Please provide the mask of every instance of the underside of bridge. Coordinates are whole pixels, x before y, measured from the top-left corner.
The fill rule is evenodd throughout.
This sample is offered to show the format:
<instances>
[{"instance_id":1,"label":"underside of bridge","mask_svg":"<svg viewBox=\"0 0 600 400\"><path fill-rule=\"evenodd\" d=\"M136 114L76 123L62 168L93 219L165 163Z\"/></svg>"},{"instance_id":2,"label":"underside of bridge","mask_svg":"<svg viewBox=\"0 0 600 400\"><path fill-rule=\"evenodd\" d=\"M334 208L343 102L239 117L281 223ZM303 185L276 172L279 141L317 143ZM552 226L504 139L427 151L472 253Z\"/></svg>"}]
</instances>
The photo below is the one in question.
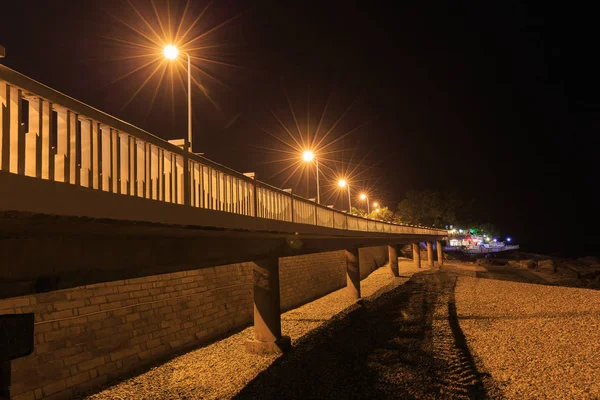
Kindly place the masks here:
<instances>
[{"instance_id":1,"label":"underside of bridge","mask_svg":"<svg viewBox=\"0 0 600 400\"><path fill-rule=\"evenodd\" d=\"M442 236L397 234L352 231L251 217L218 211L200 209L96 191L70 185L0 172L0 250L3 260L0 283L0 297L11 297L96 283L243 262L311 253L383 245L396 245L428 240L441 240Z\"/></svg>"}]
</instances>

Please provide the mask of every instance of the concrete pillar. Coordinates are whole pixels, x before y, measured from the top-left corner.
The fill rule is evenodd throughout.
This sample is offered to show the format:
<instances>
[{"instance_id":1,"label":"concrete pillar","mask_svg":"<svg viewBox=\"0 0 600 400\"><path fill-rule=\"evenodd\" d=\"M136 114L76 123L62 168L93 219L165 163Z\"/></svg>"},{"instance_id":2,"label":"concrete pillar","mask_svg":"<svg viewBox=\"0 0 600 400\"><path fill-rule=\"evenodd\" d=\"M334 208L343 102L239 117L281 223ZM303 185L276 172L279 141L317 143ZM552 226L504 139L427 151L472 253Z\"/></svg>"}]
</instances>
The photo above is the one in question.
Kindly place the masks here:
<instances>
[{"instance_id":1,"label":"concrete pillar","mask_svg":"<svg viewBox=\"0 0 600 400\"><path fill-rule=\"evenodd\" d=\"M282 353L291 347L291 342L289 337L281 336L280 303L279 276L279 259L275 256L254 262L253 274L254 284L254 326L255 340L246 341L246 350L251 353L260 354Z\"/></svg>"},{"instance_id":2,"label":"concrete pillar","mask_svg":"<svg viewBox=\"0 0 600 400\"><path fill-rule=\"evenodd\" d=\"M347 292L350 297L354 299L358 299L361 297L360 282L360 276L359 261L358 248L357 247L345 250L346 260L347 288Z\"/></svg>"},{"instance_id":3,"label":"concrete pillar","mask_svg":"<svg viewBox=\"0 0 600 400\"><path fill-rule=\"evenodd\" d=\"M399 275L398 261L397 250L395 245L388 245L388 254L390 270L392 274L394 277L398 277Z\"/></svg>"},{"instance_id":4,"label":"concrete pillar","mask_svg":"<svg viewBox=\"0 0 600 400\"><path fill-rule=\"evenodd\" d=\"M434 266L433 253L433 249L432 242L428 241L427 243L426 241L427 248L427 252L428 260L427 264L429 267L433 267Z\"/></svg>"},{"instance_id":5,"label":"concrete pillar","mask_svg":"<svg viewBox=\"0 0 600 400\"><path fill-rule=\"evenodd\" d=\"M420 251L418 242L414 243L412 243L413 257L413 261L415 266L419 268L421 268Z\"/></svg>"},{"instance_id":6,"label":"concrete pillar","mask_svg":"<svg viewBox=\"0 0 600 400\"><path fill-rule=\"evenodd\" d=\"M443 250L441 241L436 241L437 255L438 262L438 266L443 266Z\"/></svg>"},{"instance_id":7,"label":"concrete pillar","mask_svg":"<svg viewBox=\"0 0 600 400\"><path fill-rule=\"evenodd\" d=\"M0 400L8 400L12 397L10 395L11 373L11 365L10 361L4 361L0 360Z\"/></svg>"}]
</instances>

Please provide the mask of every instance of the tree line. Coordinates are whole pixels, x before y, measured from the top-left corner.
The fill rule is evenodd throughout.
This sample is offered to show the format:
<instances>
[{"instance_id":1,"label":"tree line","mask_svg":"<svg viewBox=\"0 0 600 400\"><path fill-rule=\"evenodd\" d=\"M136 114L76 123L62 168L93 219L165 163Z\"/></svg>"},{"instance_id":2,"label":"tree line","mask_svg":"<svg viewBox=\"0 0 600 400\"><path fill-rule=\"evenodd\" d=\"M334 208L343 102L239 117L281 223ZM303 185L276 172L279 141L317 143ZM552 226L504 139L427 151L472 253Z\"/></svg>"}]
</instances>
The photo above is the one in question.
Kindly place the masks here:
<instances>
[{"instance_id":1,"label":"tree line","mask_svg":"<svg viewBox=\"0 0 600 400\"><path fill-rule=\"evenodd\" d=\"M371 210L370 215L362 208L352 207L352 213L372 219L396 223L437 227L448 229L452 226L470 230L477 234L486 234L492 237L497 236L499 233L495 225L487 221L481 221L474 216L473 208L474 198L465 202L456 191L441 192L430 190L414 190L406 193L406 198L398 203L396 210L392 210L387 207Z\"/></svg>"}]
</instances>

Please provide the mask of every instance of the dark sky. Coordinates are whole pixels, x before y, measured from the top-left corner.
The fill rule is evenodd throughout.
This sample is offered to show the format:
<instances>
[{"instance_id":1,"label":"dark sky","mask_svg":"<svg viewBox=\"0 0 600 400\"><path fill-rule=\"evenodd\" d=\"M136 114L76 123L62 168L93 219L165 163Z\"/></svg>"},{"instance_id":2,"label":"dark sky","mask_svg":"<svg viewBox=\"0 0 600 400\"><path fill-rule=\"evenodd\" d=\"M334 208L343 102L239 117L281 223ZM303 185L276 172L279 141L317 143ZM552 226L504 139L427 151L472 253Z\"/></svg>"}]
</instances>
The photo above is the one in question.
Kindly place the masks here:
<instances>
[{"instance_id":1,"label":"dark sky","mask_svg":"<svg viewBox=\"0 0 600 400\"><path fill-rule=\"evenodd\" d=\"M294 143L274 115L298 138L293 109L304 138L329 144L322 152L325 176L322 180L324 202L343 208L342 198L331 183L334 176L347 174L355 189L369 188L372 198L394 209L409 189L457 190L465 200L474 198L477 217L495 224L529 251L598 254L596 193L598 168L596 164L599 99L597 44L598 33L591 9L524 2L402 2L270 1L215 0L190 32L193 37L225 23L197 41L191 54L219 62L193 61L207 74L194 70L195 78L203 83L208 96L194 88L194 150L242 172L255 171L260 179L277 186L293 187L300 196L315 196L314 179L301 169L292 175L291 149L280 141ZM144 57L122 58L147 53L150 42L124 24L148 35L149 29L125 0L52 1L23 0L1 5L0 43L8 49L7 66L166 139L182 137L186 131L185 91L176 77L174 92L168 78L160 82L158 73L131 99L156 64L111 83L143 64ZM130 0L158 32L150 0ZM183 26L189 26L207 3L191 1ZM170 1L172 32L181 17L185 1ZM154 0L167 32L166 1ZM319 136L314 134L327 103ZM342 117L328 136L322 134Z\"/></svg>"}]
</instances>

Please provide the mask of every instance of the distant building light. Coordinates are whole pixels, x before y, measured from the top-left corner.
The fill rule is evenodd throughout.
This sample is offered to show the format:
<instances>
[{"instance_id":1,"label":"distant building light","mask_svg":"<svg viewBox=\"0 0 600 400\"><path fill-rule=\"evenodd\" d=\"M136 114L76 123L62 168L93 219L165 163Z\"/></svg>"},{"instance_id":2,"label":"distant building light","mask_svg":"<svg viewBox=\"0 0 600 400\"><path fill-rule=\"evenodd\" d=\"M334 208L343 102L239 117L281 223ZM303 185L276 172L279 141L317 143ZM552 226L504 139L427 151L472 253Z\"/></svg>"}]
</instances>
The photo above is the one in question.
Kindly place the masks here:
<instances>
[{"instance_id":1,"label":"distant building light","mask_svg":"<svg viewBox=\"0 0 600 400\"><path fill-rule=\"evenodd\" d=\"M497 242L497 239L495 238L494 237L493 242Z\"/></svg>"},{"instance_id":2,"label":"distant building light","mask_svg":"<svg viewBox=\"0 0 600 400\"><path fill-rule=\"evenodd\" d=\"M463 229L459 229L459 233L463 233Z\"/></svg>"},{"instance_id":3,"label":"distant building light","mask_svg":"<svg viewBox=\"0 0 600 400\"><path fill-rule=\"evenodd\" d=\"M505 240L507 240L507 242L511 242L511 238L509 237Z\"/></svg>"}]
</instances>

